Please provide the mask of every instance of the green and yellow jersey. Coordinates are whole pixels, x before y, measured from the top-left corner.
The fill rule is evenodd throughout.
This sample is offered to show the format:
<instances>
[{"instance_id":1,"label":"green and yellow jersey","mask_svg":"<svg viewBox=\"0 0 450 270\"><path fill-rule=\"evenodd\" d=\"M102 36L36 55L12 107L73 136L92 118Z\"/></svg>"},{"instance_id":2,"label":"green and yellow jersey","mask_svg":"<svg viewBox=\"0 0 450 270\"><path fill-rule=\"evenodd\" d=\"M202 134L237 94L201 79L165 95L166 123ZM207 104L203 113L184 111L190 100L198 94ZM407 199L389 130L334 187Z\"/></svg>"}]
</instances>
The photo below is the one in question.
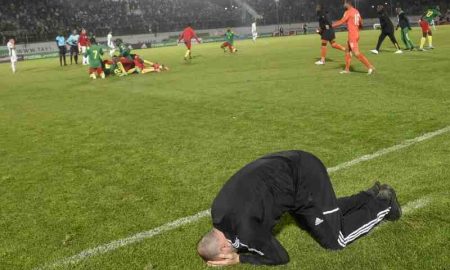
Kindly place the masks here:
<instances>
[{"instance_id":1,"label":"green and yellow jersey","mask_svg":"<svg viewBox=\"0 0 450 270\"><path fill-rule=\"evenodd\" d=\"M86 51L86 56L87 56L89 60L89 64L91 68L95 68L102 67L102 56L104 52L103 52L102 48L98 45L91 45Z\"/></svg>"}]
</instances>

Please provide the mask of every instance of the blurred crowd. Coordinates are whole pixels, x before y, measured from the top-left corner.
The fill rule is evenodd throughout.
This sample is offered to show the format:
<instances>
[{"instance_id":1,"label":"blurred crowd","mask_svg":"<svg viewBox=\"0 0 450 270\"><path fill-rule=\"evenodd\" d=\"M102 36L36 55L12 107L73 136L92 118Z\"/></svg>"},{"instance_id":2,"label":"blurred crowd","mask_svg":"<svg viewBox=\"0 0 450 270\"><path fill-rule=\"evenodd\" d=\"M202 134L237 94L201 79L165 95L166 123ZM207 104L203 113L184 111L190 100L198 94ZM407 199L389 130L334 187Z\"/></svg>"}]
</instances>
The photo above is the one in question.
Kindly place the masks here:
<instances>
[{"instance_id":1,"label":"blurred crowd","mask_svg":"<svg viewBox=\"0 0 450 270\"><path fill-rule=\"evenodd\" d=\"M341 0L335 0L322 1L316 0L182 0L79 0L75 1L63 0L41 0L37 1L21 0L2 0L0 7L0 41L4 42L7 37L15 35L19 40L29 42L51 40L59 33L67 33L73 29L85 28L99 36L104 35L111 29L117 35L144 33L151 32L156 35L160 32L178 31L188 23L192 23L197 29L233 27L249 24L253 19L242 5L242 1L248 3L256 12L262 16L258 23L264 25L282 23L308 22L315 20L315 7L318 2L326 2L331 18L336 19L343 14ZM409 14L421 14L425 8L444 4L443 20L448 19L447 1L437 0L388 0L383 1L393 6L402 5ZM358 1L361 13L366 17L375 15L373 7L379 1Z\"/></svg>"}]
</instances>

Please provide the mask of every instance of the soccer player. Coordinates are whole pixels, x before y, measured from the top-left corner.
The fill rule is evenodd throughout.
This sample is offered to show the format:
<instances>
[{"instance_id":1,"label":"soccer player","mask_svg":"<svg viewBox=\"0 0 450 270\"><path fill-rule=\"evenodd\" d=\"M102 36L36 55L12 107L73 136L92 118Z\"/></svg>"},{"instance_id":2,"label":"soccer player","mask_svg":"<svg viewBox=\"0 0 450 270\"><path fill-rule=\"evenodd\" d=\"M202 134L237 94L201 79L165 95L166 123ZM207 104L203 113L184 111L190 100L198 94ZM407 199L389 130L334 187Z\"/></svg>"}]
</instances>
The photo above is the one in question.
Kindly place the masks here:
<instances>
[{"instance_id":1,"label":"soccer player","mask_svg":"<svg viewBox=\"0 0 450 270\"><path fill-rule=\"evenodd\" d=\"M67 66L66 61L66 41L64 36L60 33L56 38L56 43L59 49L59 56L60 66L62 67L64 61L64 66Z\"/></svg>"},{"instance_id":2,"label":"soccer player","mask_svg":"<svg viewBox=\"0 0 450 270\"><path fill-rule=\"evenodd\" d=\"M379 54L379 51L382 44L387 35L396 48L395 54L399 54L403 53L396 39L394 32L394 26L387 13L385 10L384 5L378 5L377 7L377 11L381 27L381 33L379 37L378 42L376 46L376 49L370 51L375 54Z\"/></svg>"},{"instance_id":3,"label":"soccer player","mask_svg":"<svg viewBox=\"0 0 450 270\"><path fill-rule=\"evenodd\" d=\"M235 35L234 32L231 31L231 29L227 29L226 33L225 34L225 42L221 45L221 49L223 49L225 53L226 52L226 48L228 48L230 53L238 52L237 51L237 50L234 46L234 39Z\"/></svg>"},{"instance_id":4,"label":"soccer player","mask_svg":"<svg viewBox=\"0 0 450 270\"><path fill-rule=\"evenodd\" d=\"M255 43L258 36L256 22L255 20L252 24L251 29L253 42Z\"/></svg>"},{"instance_id":5,"label":"soccer player","mask_svg":"<svg viewBox=\"0 0 450 270\"><path fill-rule=\"evenodd\" d=\"M396 28L396 29L401 28L401 34L402 40L405 45L406 49L411 51L414 50L414 45L409 36L409 31L412 30L409 20L406 14L401 8L397 8L396 10L398 15L398 24Z\"/></svg>"},{"instance_id":6,"label":"soccer player","mask_svg":"<svg viewBox=\"0 0 450 270\"><path fill-rule=\"evenodd\" d=\"M128 70L129 75L131 73L143 74L147 73L154 72L168 71L170 69L168 67L162 64L155 63L145 60L141 58L137 55L135 55L134 58L134 63L135 67L132 69ZM150 66L145 66L145 64L149 65Z\"/></svg>"},{"instance_id":7,"label":"soccer player","mask_svg":"<svg viewBox=\"0 0 450 270\"><path fill-rule=\"evenodd\" d=\"M424 19L427 20L430 25L432 25L434 30L436 30L435 25L435 18L442 15L440 11L438 6L437 8L432 8L428 9L424 15Z\"/></svg>"},{"instance_id":8,"label":"soccer player","mask_svg":"<svg viewBox=\"0 0 450 270\"><path fill-rule=\"evenodd\" d=\"M78 43L79 47L79 51L81 52L83 56L82 63L83 65L87 65L89 64L89 60L87 56L86 55L86 50L89 45L89 39L87 35L87 33L85 29L82 29L80 34Z\"/></svg>"},{"instance_id":9,"label":"soccer player","mask_svg":"<svg viewBox=\"0 0 450 270\"><path fill-rule=\"evenodd\" d=\"M192 54L191 49L192 45L191 42L194 37L198 43L202 43L201 42L198 37L191 25L192 24L188 24L188 25L183 31L180 35L178 41L179 43L182 39L184 41L185 45L187 48L187 50L184 57L185 60L190 59L192 59Z\"/></svg>"},{"instance_id":10,"label":"soccer player","mask_svg":"<svg viewBox=\"0 0 450 270\"><path fill-rule=\"evenodd\" d=\"M401 217L402 211L394 189L388 185L376 182L371 188L348 197L337 198L325 166L318 158L308 152L292 150L267 155L252 162L243 167L226 182L212 203L211 214L213 228L198 242L197 252L209 266L223 266L244 263L256 265L280 265L289 263L289 254L276 238L272 231L284 213L289 213L301 229L306 231L324 248L330 250L341 250L366 234L383 221L398 221Z\"/></svg>"},{"instance_id":11,"label":"soccer player","mask_svg":"<svg viewBox=\"0 0 450 270\"><path fill-rule=\"evenodd\" d=\"M118 57L114 57L110 60L104 60L103 63L102 68L106 76L113 75L119 76L121 76L119 77L128 75L127 71L124 68Z\"/></svg>"},{"instance_id":12,"label":"soccer player","mask_svg":"<svg viewBox=\"0 0 450 270\"><path fill-rule=\"evenodd\" d=\"M421 39L420 44L419 50L421 51L425 51L424 46L426 42L426 41L428 37L428 45L429 43L428 49L434 49L433 45L432 44L432 33L431 31L429 22L422 16L420 20L419 19L419 24L422 30L422 35L423 35Z\"/></svg>"},{"instance_id":13,"label":"soccer player","mask_svg":"<svg viewBox=\"0 0 450 270\"><path fill-rule=\"evenodd\" d=\"M108 35L107 36L107 46L109 47L109 51L110 57L113 57L115 50L115 46L113 40L112 31L109 31Z\"/></svg>"},{"instance_id":14,"label":"soccer player","mask_svg":"<svg viewBox=\"0 0 450 270\"><path fill-rule=\"evenodd\" d=\"M121 57L125 58L131 62L135 60L134 59L131 53L131 51L129 47L121 40L123 39L116 39L116 42L115 42L119 49L120 58Z\"/></svg>"},{"instance_id":15,"label":"soccer player","mask_svg":"<svg viewBox=\"0 0 450 270\"><path fill-rule=\"evenodd\" d=\"M104 53L101 47L99 46L94 38L93 37L90 41L90 47L87 48L86 51L85 55L88 59L90 67L89 70L90 78L95 79L99 76L103 79L105 78L105 74L102 68L102 57L101 57Z\"/></svg>"},{"instance_id":16,"label":"soccer player","mask_svg":"<svg viewBox=\"0 0 450 270\"><path fill-rule=\"evenodd\" d=\"M12 72L15 73L16 73L16 64L18 59L17 58L15 42L15 41L13 38L8 41L7 46L9 53L11 64Z\"/></svg>"},{"instance_id":17,"label":"soccer player","mask_svg":"<svg viewBox=\"0 0 450 270\"><path fill-rule=\"evenodd\" d=\"M326 60L327 49L327 45L329 42L331 46L336 49L345 52L345 48L341 45L335 42L335 34L331 21L328 16L328 12L323 9L322 5L317 5L316 10L319 24L319 28L316 32L321 35L321 59L314 64L319 65L324 65Z\"/></svg>"},{"instance_id":18,"label":"soccer player","mask_svg":"<svg viewBox=\"0 0 450 270\"><path fill-rule=\"evenodd\" d=\"M76 30L73 30L72 34L69 37L66 42L70 47L70 63L72 66L73 60L73 59L75 60L75 64L78 64L78 54L79 52L78 47L79 35L78 35Z\"/></svg>"},{"instance_id":19,"label":"soccer player","mask_svg":"<svg viewBox=\"0 0 450 270\"><path fill-rule=\"evenodd\" d=\"M364 55L360 52L359 47L359 32L362 27L362 19L360 14L358 10L354 8L350 0L344 0L344 7L346 10L342 19L334 23L331 27L335 28L343 24L347 24L348 34L348 39L346 51L345 56L345 60L346 64L345 69L340 74L346 74L350 73L350 68L352 56L351 52L365 65L368 70L368 75L372 74L374 70L374 67Z\"/></svg>"}]
</instances>

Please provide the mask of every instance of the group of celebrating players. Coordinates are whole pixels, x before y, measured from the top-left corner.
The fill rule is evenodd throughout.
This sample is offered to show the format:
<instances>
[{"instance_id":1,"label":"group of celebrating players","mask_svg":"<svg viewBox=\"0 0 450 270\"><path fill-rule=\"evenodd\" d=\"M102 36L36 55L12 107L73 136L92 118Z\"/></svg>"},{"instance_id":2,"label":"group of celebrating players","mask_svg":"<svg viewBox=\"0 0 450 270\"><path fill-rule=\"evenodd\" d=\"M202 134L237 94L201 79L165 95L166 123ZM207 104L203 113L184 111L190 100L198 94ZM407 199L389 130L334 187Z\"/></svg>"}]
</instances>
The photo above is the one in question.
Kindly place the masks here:
<instances>
[{"instance_id":1,"label":"group of celebrating players","mask_svg":"<svg viewBox=\"0 0 450 270\"><path fill-rule=\"evenodd\" d=\"M358 10L352 5L351 1L345 0L344 7L346 10L342 19L334 23L328 18L326 10L319 4L316 9L319 23L319 28L316 32L321 35L322 44L321 51L321 59L315 63L318 65L324 65L326 60L327 46L328 42L335 49L345 52L345 69L340 73L345 74L350 73L350 67L352 56L353 55L365 65L368 70L369 75L373 73L375 68L364 55L360 52L358 43L359 41L359 33L363 25L361 16ZM380 22L381 32L375 49L370 51L375 54L379 54L380 48L385 38L389 37L396 49L395 54L401 54L403 52L395 37L394 26L387 13L383 5L377 5L377 11ZM437 9L429 9L421 18L419 22L423 34L418 51L425 51L424 46L428 38L428 49L433 49L432 40L432 32L429 24L434 24L434 19L441 14ZM408 18L405 13L401 8L397 8L398 22L396 29L401 28L401 36L407 50L413 51L416 47L409 37L409 31L412 29ZM348 39L346 48L336 42L334 29L346 23L348 34Z\"/></svg>"},{"instance_id":2,"label":"group of celebrating players","mask_svg":"<svg viewBox=\"0 0 450 270\"><path fill-rule=\"evenodd\" d=\"M143 74L151 72L158 72L170 70L167 66L148 61L136 54L132 54L129 47L120 39L113 40L111 30L108 34L107 43L110 59L103 59L104 49L97 43L94 35L88 35L86 30L82 29L79 35L75 29L66 41L63 35L56 36L56 43L59 49L60 66L66 65L66 47L70 47L70 63L78 64L78 54L81 53L83 58L82 65L89 65L89 74L92 79L103 78L109 75L124 76L131 74ZM319 25L317 32L321 37L321 58L315 64L324 66L326 59L328 42L335 49L345 52L345 69L340 72L344 74L350 73L350 67L353 55L367 67L369 76L375 69L359 48L359 33L363 25L362 17L359 12L352 4L350 0L344 0L345 13L343 17L334 23L329 19L327 10L319 4L316 9ZM428 49L433 49L432 40L432 33L430 25L434 25L434 19L441 14L438 9L428 9L419 22L423 35L420 41L420 46L416 47L410 38L409 33L411 26L407 15L401 8L397 8L398 24L395 29L383 5L378 5L377 10L380 23L381 32L375 49L370 51L375 54L379 54L380 48L385 38L389 37L396 49L395 54L404 53L395 37L395 30L401 27L401 37L406 49L411 51L416 48L420 51L425 51L424 45L428 39ZM202 43L190 24L182 31L177 42L183 41L187 49L184 58L188 62L192 57L192 40ZM225 42L219 47L226 52L234 53L238 50L234 45L235 34L229 28L225 34ZM345 24L348 31L348 39L346 48L337 43L334 29ZM7 45L11 59L12 71L16 71L17 56L15 50L15 42L12 38ZM252 23L252 36L254 43L258 36L256 29L256 23ZM119 55L115 54L117 45Z\"/></svg>"},{"instance_id":3,"label":"group of celebrating players","mask_svg":"<svg viewBox=\"0 0 450 270\"><path fill-rule=\"evenodd\" d=\"M109 50L110 59L104 59L104 51L102 46L98 44L94 35L88 36L86 30L82 29L79 35L75 29L66 41L63 35L56 36L56 42L59 49L60 66L66 65L66 46L70 46L70 63L73 63L72 58L78 65L78 54L81 53L83 58L82 65L89 65L89 75L93 80L99 77L103 79L108 75L125 76L131 74L143 74L153 72L166 71L170 69L165 65L151 62L144 59L140 56L136 54L132 54L129 47L120 39L113 40L111 30L108 34L107 39L107 46ZM115 55L116 49L117 44L119 54Z\"/></svg>"}]
</instances>

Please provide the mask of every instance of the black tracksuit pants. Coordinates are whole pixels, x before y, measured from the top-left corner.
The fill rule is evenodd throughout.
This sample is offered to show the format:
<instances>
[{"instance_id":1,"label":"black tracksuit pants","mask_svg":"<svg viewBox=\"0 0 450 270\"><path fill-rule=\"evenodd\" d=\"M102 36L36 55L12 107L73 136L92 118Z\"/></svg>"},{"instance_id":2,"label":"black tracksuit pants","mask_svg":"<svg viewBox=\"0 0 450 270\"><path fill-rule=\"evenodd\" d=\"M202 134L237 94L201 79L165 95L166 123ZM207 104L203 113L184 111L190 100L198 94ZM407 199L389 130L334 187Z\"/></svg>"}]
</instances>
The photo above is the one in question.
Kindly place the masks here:
<instances>
[{"instance_id":1,"label":"black tracksuit pants","mask_svg":"<svg viewBox=\"0 0 450 270\"><path fill-rule=\"evenodd\" d=\"M384 218L390 212L389 202L378 199L365 192L361 192L355 195L347 197L336 198L326 169L322 162L313 155L308 154L302 156L301 162L302 170L300 170L298 193L297 194L296 208L289 212L298 223L300 227L308 231L313 238L322 246L329 249L341 249L359 237L366 234Z\"/></svg>"},{"instance_id":2,"label":"black tracksuit pants","mask_svg":"<svg viewBox=\"0 0 450 270\"><path fill-rule=\"evenodd\" d=\"M381 221L390 211L389 203L364 192L349 197L337 198L335 194L326 169L322 162L312 154L303 151L291 150L267 155L248 164L232 176L225 184L215 199L211 210L213 225L216 229L220 230L230 242L240 252L240 261L243 263L273 265L286 264L289 260L288 253L273 235L273 228L284 213L290 213L301 227L307 231L324 248L337 250L343 248L354 240L368 232Z\"/></svg>"},{"instance_id":3,"label":"black tracksuit pants","mask_svg":"<svg viewBox=\"0 0 450 270\"><path fill-rule=\"evenodd\" d=\"M379 51L381 46L383 42L386 37L390 37L389 38L394 45L395 46L397 47L398 43L396 39L395 35L393 31L392 32L388 32L382 31L379 37L378 42L376 48L377 51Z\"/></svg>"}]
</instances>

